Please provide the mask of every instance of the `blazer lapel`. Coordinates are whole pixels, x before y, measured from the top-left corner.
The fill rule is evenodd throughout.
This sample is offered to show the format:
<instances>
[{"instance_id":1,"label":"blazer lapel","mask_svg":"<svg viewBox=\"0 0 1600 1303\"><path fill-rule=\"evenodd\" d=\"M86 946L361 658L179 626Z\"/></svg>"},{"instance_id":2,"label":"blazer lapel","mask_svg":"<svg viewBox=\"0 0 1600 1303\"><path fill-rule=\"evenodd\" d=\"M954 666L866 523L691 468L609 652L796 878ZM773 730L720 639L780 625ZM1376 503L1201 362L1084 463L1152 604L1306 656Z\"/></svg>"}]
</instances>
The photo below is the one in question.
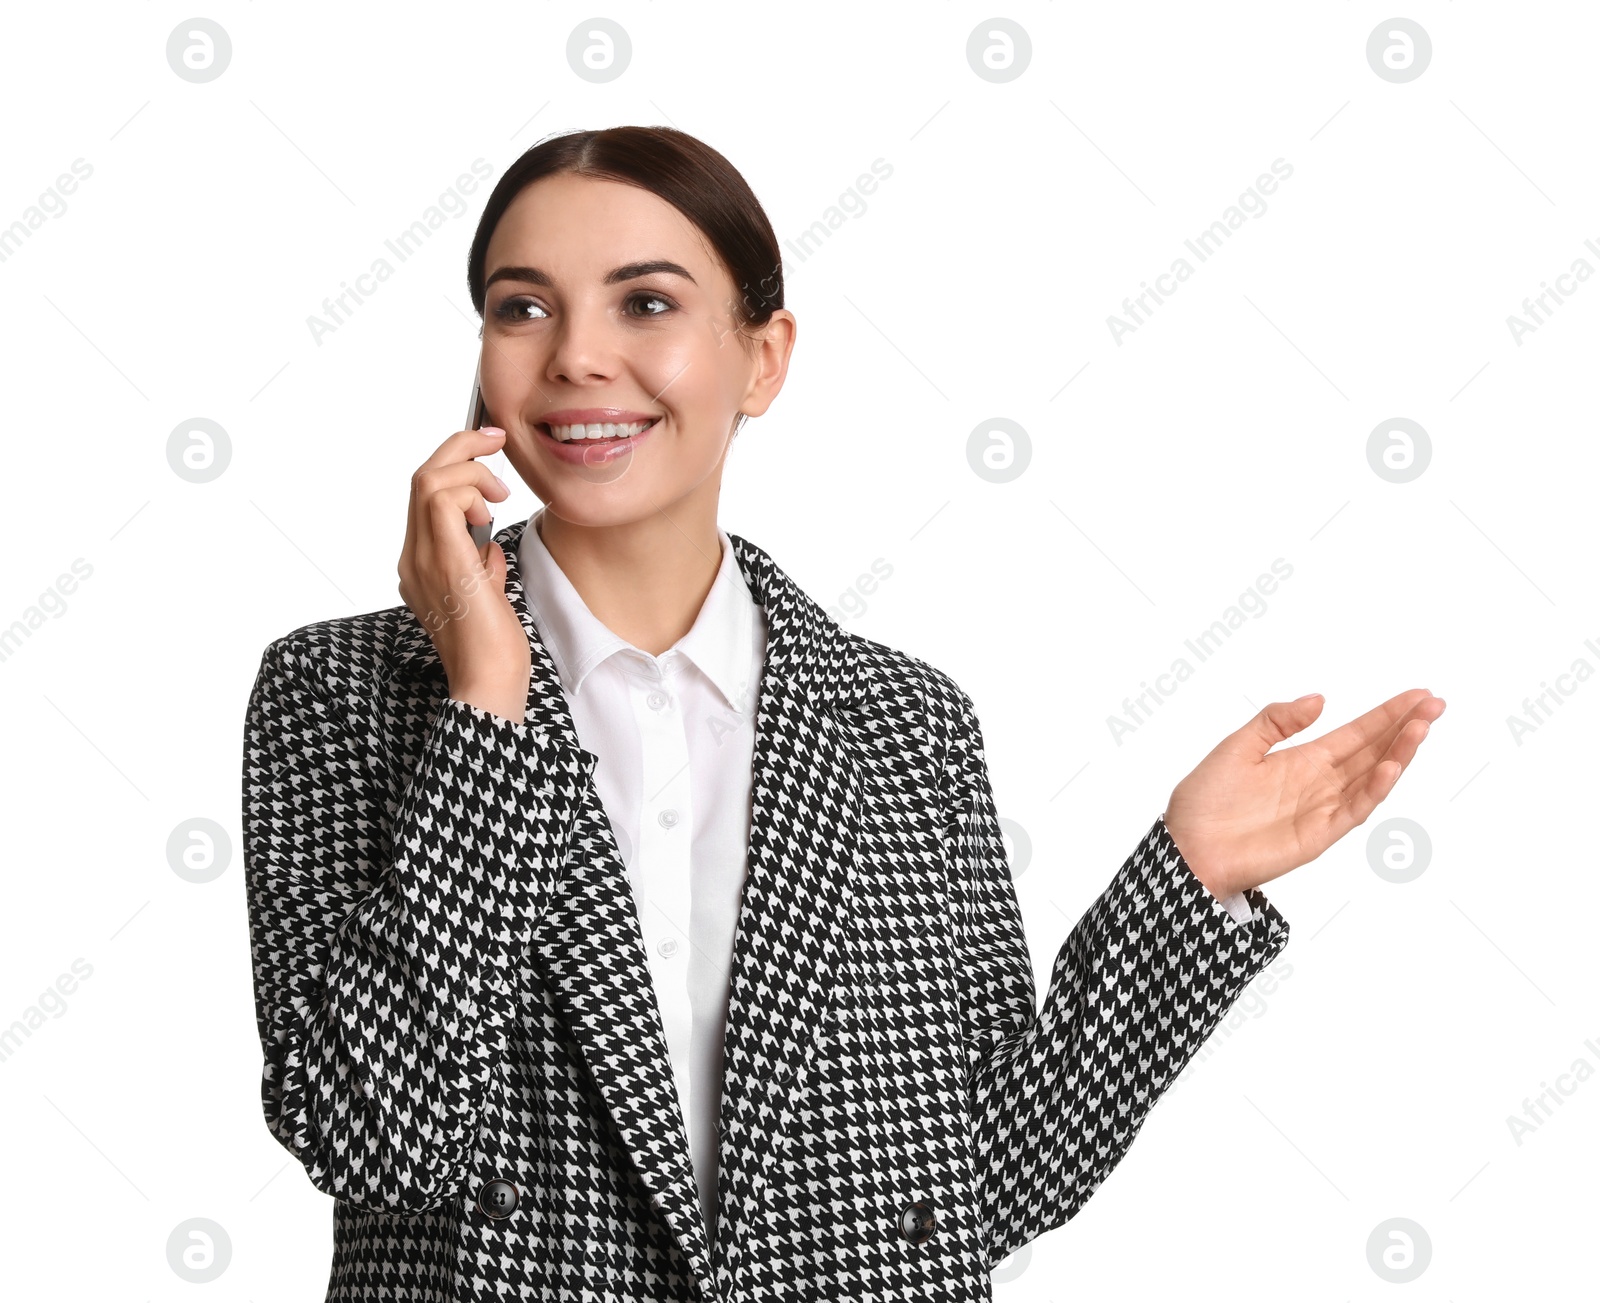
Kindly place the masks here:
<instances>
[{"instance_id":1,"label":"blazer lapel","mask_svg":"<svg viewBox=\"0 0 1600 1303\"><path fill-rule=\"evenodd\" d=\"M830 1009L841 917L848 907L861 787L833 716L818 708L793 681L769 674L764 678L756 727L750 849L732 959L720 1116L718 1196L714 1260L725 1284L730 1283L750 1220L759 1217L773 1144L789 1125L795 1076Z\"/></svg>"},{"instance_id":2,"label":"blazer lapel","mask_svg":"<svg viewBox=\"0 0 1600 1303\"><path fill-rule=\"evenodd\" d=\"M533 938L535 962L545 974L549 991L587 1063L588 1071L655 1209L672 1232L693 1273L703 1281L711 1280L707 1236L663 1026L633 892L594 782L587 780L568 851L566 876Z\"/></svg>"},{"instance_id":3,"label":"blazer lapel","mask_svg":"<svg viewBox=\"0 0 1600 1303\"><path fill-rule=\"evenodd\" d=\"M774 1140L789 1126L793 1100L792 1083L832 1004L842 916L848 908L860 819L861 782L837 709L851 704L855 685L838 626L757 547L730 533L740 565L768 619L768 643L756 722L752 772L752 816L747 868L732 957L720 1116L718 1195L713 1260L725 1288L730 1288L748 1226L760 1213Z\"/></svg>"},{"instance_id":4,"label":"blazer lapel","mask_svg":"<svg viewBox=\"0 0 1600 1303\"><path fill-rule=\"evenodd\" d=\"M851 703L855 682L838 627L756 547L731 533L738 563L768 619L767 647L755 724L750 842L731 965L722 1086L715 1260L703 1219L661 1016L631 886L592 777L599 758L579 744L557 671L532 619L520 574L518 548L525 519L494 536L507 556L506 595L530 639L533 662L525 718L547 732L550 763L580 786L567 854L551 880L549 908L534 933L534 953L642 1182L695 1274L713 1296L729 1286L744 1230L758 1207L772 1140L788 1125L792 1100L789 1087L830 1004L842 911L846 908L858 829L861 783L835 711ZM411 620L399 638L402 658L438 661L421 622Z\"/></svg>"}]
</instances>

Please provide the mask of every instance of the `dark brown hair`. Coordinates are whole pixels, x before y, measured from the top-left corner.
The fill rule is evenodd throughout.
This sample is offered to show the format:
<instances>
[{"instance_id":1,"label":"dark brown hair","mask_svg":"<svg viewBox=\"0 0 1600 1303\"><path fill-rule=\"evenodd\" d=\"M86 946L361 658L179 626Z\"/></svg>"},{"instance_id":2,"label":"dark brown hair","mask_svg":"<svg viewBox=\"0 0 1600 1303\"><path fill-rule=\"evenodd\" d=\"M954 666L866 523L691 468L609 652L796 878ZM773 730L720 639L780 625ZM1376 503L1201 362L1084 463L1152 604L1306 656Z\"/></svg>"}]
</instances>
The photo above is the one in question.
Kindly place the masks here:
<instances>
[{"instance_id":1,"label":"dark brown hair","mask_svg":"<svg viewBox=\"0 0 1600 1303\"><path fill-rule=\"evenodd\" d=\"M744 331L766 326L774 310L784 307L783 267L777 239L762 206L742 176L722 154L690 134L666 127L623 126L600 130L578 130L548 137L527 150L506 170L487 200L467 257L470 298L481 319L485 310L485 259L491 236L508 205L530 184L552 174L572 173L636 185L666 200L700 230L722 261L739 294L730 308L744 345Z\"/></svg>"}]
</instances>

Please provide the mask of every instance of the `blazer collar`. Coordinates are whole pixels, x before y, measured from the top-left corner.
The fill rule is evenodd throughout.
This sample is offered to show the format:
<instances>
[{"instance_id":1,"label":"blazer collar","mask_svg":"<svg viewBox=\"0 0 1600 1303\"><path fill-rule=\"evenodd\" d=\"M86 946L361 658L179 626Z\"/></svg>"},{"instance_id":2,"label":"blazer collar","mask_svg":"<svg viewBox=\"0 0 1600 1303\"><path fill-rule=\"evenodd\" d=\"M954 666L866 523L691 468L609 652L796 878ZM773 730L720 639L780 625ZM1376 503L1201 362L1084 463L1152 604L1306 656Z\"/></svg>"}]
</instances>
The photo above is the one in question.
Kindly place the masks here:
<instances>
[{"instance_id":1,"label":"blazer collar","mask_svg":"<svg viewBox=\"0 0 1600 1303\"><path fill-rule=\"evenodd\" d=\"M519 577L537 629L558 669L568 696L579 694L588 675L614 653L631 645L595 616L545 546L537 527L543 508L529 519L519 539ZM731 539L719 528L720 562L711 586L690 629L672 648L709 678L731 708L741 713L750 710L755 685L751 680L752 642L755 635L754 598L735 558Z\"/></svg>"},{"instance_id":2,"label":"blazer collar","mask_svg":"<svg viewBox=\"0 0 1600 1303\"><path fill-rule=\"evenodd\" d=\"M766 673L787 679L819 709L834 715L858 704L860 685L846 635L823 609L779 568L765 551L737 534L728 534L735 562L751 595L767 614ZM561 691L561 676L534 620L522 572L521 553L522 535L532 516L509 525L492 537L502 546L507 558L506 596L534 646L529 702L550 709L549 690ZM395 638L393 654L396 666L414 675L443 672L435 646L422 623L401 607L402 624ZM576 748L575 734L564 736Z\"/></svg>"},{"instance_id":3,"label":"blazer collar","mask_svg":"<svg viewBox=\"0 0 1600 1303\"><path fill-rule=\"evenodd\" d=\"M555 664L539 635L526 599L518 556L524 519L494 535L507 557L506 595L531 640L532 664L526 717L538 739L539 763L561 789L553 798L578 812L548 870L550 907L534 942L547 988L575 1038L628 1155L708 1299L730 1297L747 1229L763 1215L763 1184L778 1175L771 1161L792 1118L795 1081L831 1012L861 827L861 789L850 714L863 692L848 635L757 546L731 533L735 560L769 625L752 756L751 830L731 965L721 1098L717 1213L714 1240L708 1242L656 995L630 884L591 776L599 757L580 746ZM426 630L404 606L393 653L403 674L442 678L442 668Z\"/></svg>"}]
</instances>

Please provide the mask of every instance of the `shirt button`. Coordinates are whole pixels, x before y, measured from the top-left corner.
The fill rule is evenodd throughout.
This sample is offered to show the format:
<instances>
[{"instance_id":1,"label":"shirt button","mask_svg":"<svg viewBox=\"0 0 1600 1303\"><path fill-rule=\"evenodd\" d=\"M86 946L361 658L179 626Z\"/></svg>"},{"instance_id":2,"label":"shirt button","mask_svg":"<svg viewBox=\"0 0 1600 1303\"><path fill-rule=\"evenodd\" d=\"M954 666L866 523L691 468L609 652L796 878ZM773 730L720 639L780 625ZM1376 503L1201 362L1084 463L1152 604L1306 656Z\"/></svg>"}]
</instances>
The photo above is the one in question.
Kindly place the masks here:
<instances>
[{"instance_id":1,"label":"shirt button","mask_svg":"<svg viewBox=\"0 0 1600 1303\"><path fill-rule=\"evenodd\" d=\"M478 1208L488 1217L498 1219L508 1216L516 1209L519 1199L517 1187L510 1182L502 1179L488 1181L481 1189L478 1198Z\"/></svg>"},{"instance_id":2,"label":"shirt button","mask_svg":"<svg viewBox=\"0 0 1600 1303\"><path fill-rule=\"evenodd\" d=\"M661 710L669 704L669 699L665 694L658 691L651 691L647 697L647 702L650 707L655 710Z\"/></svg>"},{"instance_id":3,"label":"shirt button","mask_svg":"<svg viewBox=\"0 0 1600 1303\"><path fill-rule=\"evenodd\" d=\"M658 822L662 827L670 829L676 826L679 821L679 817L678 813L674 808L661 811L658 815Z\"/></svg>"},{"instance_id":4,"label":"shirt button","mask_svg":"<svg viewBox=\"0 0 1600 1303\"><path fill-rule=\"evenodd\" d=\"M669 958L677 953L678 947L678 941L674 938L666 938L658 945L658 950L661 955Z\"/></svg>"},{"instance_id":5,"label":"shirt button","mask_svg":"<svg viewBox=\"0 0 1600 1303\"><path fill-rule=\"evenodd\" d=\"M934 1227L934 1213L930 1203L919 1200L907 1205L900 1214L899 1225L901 1233L907 1240L914 1244L924 1243L931 1237Z\"/></svg>"}]
</instances>

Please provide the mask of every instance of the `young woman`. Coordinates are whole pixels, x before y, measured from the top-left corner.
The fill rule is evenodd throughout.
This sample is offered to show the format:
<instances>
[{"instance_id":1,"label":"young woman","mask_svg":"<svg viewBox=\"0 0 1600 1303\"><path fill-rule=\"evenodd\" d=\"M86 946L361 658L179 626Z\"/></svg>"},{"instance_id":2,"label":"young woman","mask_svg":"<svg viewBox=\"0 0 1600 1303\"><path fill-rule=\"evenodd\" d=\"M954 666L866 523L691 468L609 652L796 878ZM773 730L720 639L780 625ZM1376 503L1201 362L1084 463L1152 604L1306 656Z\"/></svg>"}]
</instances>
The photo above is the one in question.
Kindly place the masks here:
<instances>
[{"instance_id":1,"label":"young woman","mask_svg":"<svg viewBox=\"0 0 1600 1303\"><path fill-rule=\"evenodd\" d=\"M1204 757L1062 945L1040 1007L971 697L936 667L840 628L755 544L718 527L720 482L738 427L778 397L795 339L775 236L748 185L718 152L678 131L629 127L551 137L521 156L490 194L470 252L467 281L482 321L481 387L492 427L456 431L414 473L396 608L297 628L266 648L246 716L243 814L266 1121L335 1202L331 1299L987 1299L994 1264L1073 1216L1118 1163L1157 1099L1289 934L1260 885L1314 859L1384 800L1445 704L1422 688L1404 692L1320 739L1267 754L1320 716L1320 696L1272 704ZM499 449L544 505L478 550L468 533L508 491L478 458Z\"/></svg>"}]
</instances>

